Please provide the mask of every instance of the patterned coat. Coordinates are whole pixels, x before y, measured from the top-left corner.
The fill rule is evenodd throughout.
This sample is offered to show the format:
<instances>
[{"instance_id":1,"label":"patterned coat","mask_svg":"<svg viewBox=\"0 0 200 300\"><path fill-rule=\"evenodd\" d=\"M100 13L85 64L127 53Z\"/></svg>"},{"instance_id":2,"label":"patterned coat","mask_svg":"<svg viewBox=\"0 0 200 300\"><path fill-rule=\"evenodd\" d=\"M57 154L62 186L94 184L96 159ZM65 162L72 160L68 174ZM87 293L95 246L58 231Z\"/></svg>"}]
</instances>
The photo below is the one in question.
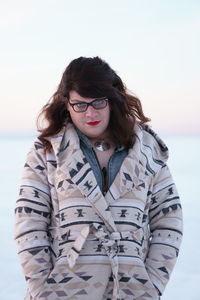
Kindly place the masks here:
<instances>
[{"instance_id":1,"label":"patterned coat","mask_svg":"<svg viewBox=\"0 0 200 300\"><path fill-rule=\"evenodd\" d=\"M181 207L176 188L166 163L168 156L167 147L149 127L143 128L136 124L136 142L124 160L120 170L106 194L103 195L97 183L91 167L80 148L79 138L72 124L68 124L60 133L48 139L52 145L52 151L46 153L41 142L37 139L28 155L24 168L20 195L16 207L15 238L17 243L20 260L28 285L26 300L62 299L67 300L110 300L159 299L157 288L162 293L168 281L178 255L182 232L182 222Z\"/></svg>"}]
</instances>

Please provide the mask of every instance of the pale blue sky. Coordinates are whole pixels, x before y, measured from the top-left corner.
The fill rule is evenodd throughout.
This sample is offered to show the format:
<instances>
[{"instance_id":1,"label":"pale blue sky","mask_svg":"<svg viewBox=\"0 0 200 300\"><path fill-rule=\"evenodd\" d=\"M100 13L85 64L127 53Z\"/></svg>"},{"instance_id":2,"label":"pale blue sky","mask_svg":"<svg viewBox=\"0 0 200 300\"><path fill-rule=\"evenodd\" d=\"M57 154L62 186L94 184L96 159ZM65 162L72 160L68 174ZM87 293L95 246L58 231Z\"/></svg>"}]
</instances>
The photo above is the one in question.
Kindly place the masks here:
<instances>
[{"instance_id":1,"label":"pale blue sky","mask_svg":"<svg viewBox=\"0 0 200 300\"><path fill-rule=\"evenodd\" d=\"M73 59L80 56L94 56L98 55L107 61L118 73L127 86L131 90L141 99L146 115L152 119L152 124L156 131L182 133L200 133L200 123L199 119L200 107L200 57L200 1L188 0L91 0L33 0L12 0L0 0L0 23L1 51L0 60L1 64L0 73L1 86L0 91L1 102L0 119L0 131L35 131L35 121L37 114L56 89L66 65Z\"/></svg>"}]
</instances>

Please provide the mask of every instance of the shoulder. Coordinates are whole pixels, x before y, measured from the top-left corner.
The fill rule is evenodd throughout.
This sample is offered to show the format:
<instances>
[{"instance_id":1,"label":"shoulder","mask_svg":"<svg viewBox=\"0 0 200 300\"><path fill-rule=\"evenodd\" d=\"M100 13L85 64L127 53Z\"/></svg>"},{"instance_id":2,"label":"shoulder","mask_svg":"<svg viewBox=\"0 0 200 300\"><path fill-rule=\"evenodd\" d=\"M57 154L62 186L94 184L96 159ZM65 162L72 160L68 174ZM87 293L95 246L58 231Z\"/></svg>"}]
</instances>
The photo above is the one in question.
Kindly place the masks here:
<instances>
[{"instance_id":1,"label":"shoulder","mask_svg":"<svg viewBox=\"0 0 200 300\"><path fill-rule=\"evenodd\" d=\"M168 155L168 148L165 143L159 135L148 125L142 125L144 126L139 126L141 127L143 143L145 144L145 143L153 148L158 149L164 155Z\"/></svg>"},{"instance_id":2,"label":"shoulder","mask_svg":"<svg viewBox=\"0 0 200 300\"><path fill-rule=\"evenodd\" d=\"M26 166L29 166L36 169L39 169L41 165L45 166L46 168L46 154L45 145L37 138L33 141L32 145L29 150L26 157ZM41 168L42 170L42 167Z\"/></svg>"},{"instance_id":3,"label":"shoulder","mask_svg":"<svg viewBox=\"0 0 200 300\"><path fill-rule=\"evenodd\" d=\"M138 160L145 166L149 166L153 173L157 172L160 168L161 167L165 165L168 159L168 148L164 142L158 135L150 126L146 125L142 125L138 123L136 123L135 128L135 143L133 147L133 152L137 153Z\"/></svg>"},{"instance_id":4,"label":"shoulder","mask_svg":"<svg viewBox=\"0 0 200 300\"><path fill-rule=\"evenodd\" d=\"M50 144L51 146L51 150L49 151L45 151L45 146L38 138L34 143L34 145L35 151L39 151L42 155L42 153L48 155L51 153L51 154L56 156L56 158L59 154L61 152L66 148L67 148L69 144L75 144L77 143L79 139L74 126L72 123L66 123L68 124L64 124L62 128L55 134L45 138Z\"/></svg>"}]
</instances>

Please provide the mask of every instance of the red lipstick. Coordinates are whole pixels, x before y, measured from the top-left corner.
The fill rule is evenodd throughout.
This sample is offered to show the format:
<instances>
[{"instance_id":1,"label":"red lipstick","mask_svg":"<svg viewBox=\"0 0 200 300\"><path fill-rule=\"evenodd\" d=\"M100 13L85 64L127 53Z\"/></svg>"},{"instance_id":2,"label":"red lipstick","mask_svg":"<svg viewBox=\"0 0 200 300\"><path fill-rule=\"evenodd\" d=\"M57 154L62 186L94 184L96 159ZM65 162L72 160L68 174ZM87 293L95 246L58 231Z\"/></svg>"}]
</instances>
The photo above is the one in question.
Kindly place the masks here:
<instances>
[{"instance_id":1,"label":"red lipstick","mask_svg":"<svg viewBox=\"0 0 200 300\"><path fill-rule=\"evenodd\" d=\"M101 122L99 121L96 121L92 122L87 122L87 124L91 126L95 126L99 124Z\"/></svg>"}]
</instances>

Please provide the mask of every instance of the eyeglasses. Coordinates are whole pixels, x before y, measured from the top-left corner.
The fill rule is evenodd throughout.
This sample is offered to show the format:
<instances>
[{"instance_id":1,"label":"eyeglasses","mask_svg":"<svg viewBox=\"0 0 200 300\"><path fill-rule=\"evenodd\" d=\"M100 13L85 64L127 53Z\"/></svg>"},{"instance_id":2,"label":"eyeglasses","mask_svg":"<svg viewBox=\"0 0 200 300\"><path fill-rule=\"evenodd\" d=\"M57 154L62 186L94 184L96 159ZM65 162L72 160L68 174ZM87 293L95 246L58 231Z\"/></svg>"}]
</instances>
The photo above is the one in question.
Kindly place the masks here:
<instances>
[{"instance_id":1,"label":"eyeglasses","mask_svg":"<svg viewBox=\"0 0 200 300\"><path fill-rule=\"evenodd\" d=\"M106 107L108 102L108 99L105 97L101 98L99 98L95 99L89 103L84 102L72 103L69 102L69 104L73 109L74 111L79 113L80 112L85 112L89 106L92 106L94 109L99 110L100 110Z\"/></svg>"}]
</instances>

